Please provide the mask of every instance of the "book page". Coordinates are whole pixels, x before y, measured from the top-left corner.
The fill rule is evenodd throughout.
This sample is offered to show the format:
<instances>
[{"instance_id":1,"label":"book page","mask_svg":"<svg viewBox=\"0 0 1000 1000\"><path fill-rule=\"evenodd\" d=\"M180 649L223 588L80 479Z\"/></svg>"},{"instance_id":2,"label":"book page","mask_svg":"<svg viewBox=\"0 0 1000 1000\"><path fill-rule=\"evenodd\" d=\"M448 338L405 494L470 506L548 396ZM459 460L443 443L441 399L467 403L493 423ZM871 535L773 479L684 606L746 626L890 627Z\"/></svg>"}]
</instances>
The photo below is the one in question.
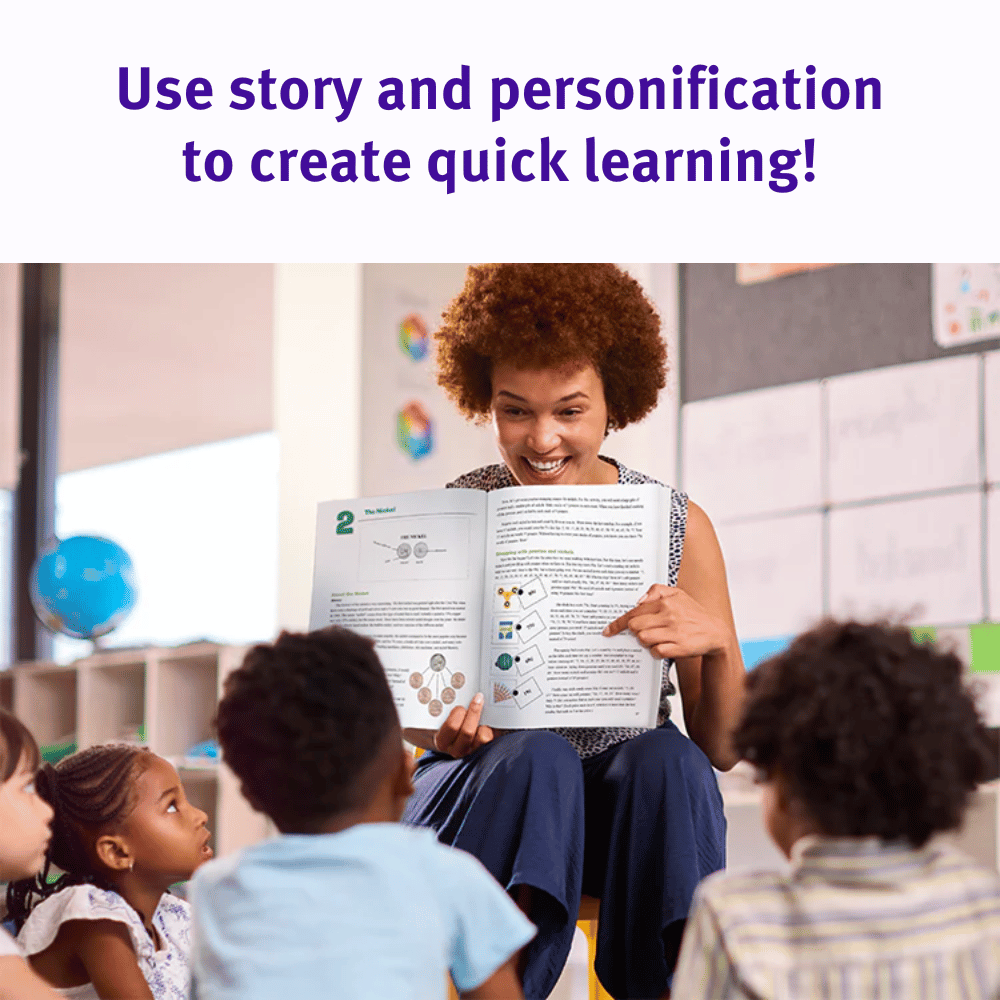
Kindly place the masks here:
<instances>
[{"instance_id":1,"label":"book page","mask_svg":"<svg viewBox=\"0 0 1000 1000\"><path fill-rule=\"evenodd\" d=\"M481 633L486 494L476 490L444 489L380 497L326 502L318 506L311 630L337 623L373 638L390 684L403 727L436 729L455 705L466 705L480 688L478 667Z\"/></svg>"},{"instance_id":2,"label":"book page","mask_svg":"<svg viewBox=\"0 0 1000 1000\"><path fill-rule=\"evenodd\" d=\"M669 538L669 491L655 485L509 488L490 493L484 631L488 639L483 649L484 723L501 728L537 728L571 726L655 726L661 674L660 663L629 633L606 639L601 633L606 625L632 607L653 583L662 581Z\"/></svg>"}]
</instances>

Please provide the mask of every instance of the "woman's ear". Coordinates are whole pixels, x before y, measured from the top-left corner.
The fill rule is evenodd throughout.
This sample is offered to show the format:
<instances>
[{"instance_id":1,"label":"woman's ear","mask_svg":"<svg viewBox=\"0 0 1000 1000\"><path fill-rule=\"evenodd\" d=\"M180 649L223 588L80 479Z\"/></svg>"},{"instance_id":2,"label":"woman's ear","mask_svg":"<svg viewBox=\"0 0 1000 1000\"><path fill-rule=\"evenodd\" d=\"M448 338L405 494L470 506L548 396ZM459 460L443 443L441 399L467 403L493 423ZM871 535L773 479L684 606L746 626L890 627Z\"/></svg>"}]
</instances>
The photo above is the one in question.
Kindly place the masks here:
<instances>
[{"instance_id":1,"label":"woman's ear","mask_svg":"<svg viewBox=\"0 0 1000 1000\"><path fill-rule=\"evenodd\" d=\"M98 859L105 867L114 872L121 872L130 871L134 864L134 859L123 837L116 835L102 835L96 842L95 849Z\"/></svg>"}]
</instances>

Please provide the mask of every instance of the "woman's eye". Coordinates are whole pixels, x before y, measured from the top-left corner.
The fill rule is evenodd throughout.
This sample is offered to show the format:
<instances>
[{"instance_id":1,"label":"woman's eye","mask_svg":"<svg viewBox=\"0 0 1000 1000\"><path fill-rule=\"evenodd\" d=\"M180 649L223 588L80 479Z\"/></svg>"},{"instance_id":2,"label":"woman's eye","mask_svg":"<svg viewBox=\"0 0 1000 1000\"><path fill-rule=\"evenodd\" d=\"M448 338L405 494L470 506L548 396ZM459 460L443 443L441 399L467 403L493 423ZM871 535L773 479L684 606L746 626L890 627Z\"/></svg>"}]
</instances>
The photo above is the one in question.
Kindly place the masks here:
<instances>
[{"instance_id":1,"label":"woman's eye","mask_svg":"<svg viewBox=\"0 0 1000 1000\"><path fill-rule=\"evenodd\" d=\"M171 802L168 806L166 811L169 813L172 812L177 812L178 810L176 802Z\"/></svg>"},{"instance_id":2,"label":"woman's eye","mask_svg":"<svg viewBox=\"0 0 1000 1000\"><path fill-rule=\"evenodd\" d=\"M24 791L29 794L35 794L36 789L34 781L29 781L24 787Z\"/></svg>"}]
</instances>

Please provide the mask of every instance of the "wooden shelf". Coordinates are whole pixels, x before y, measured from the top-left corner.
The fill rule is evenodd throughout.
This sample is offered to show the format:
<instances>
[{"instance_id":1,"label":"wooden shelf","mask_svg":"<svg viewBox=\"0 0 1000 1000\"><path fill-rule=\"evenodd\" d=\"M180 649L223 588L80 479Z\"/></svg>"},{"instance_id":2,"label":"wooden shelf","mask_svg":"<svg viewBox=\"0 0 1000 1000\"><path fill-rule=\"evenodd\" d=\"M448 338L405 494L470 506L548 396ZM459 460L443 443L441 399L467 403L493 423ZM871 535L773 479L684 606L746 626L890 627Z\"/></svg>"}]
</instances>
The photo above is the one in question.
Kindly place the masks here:
<instances>
[{"instance_id":1,"label":"wooden shelf","mask_svg":"<svg viewBox=\"0 0 1000 1000\"><path fill-rule=\"evenodd\" d=\"M74 738L79 748L119 740L136 741L142 734L151 750L175 763L189 799L207 812L216 855L222 855L266 837L272 832L266 818L254 812L242 797L236 777L221 762L208 762L206 766L191 766L183 759L192 746L213 736L212 725L224 676L240 664L246 647L199 643L181 647L100 651L65 667L51 663L22 663L0 673L0 704L12 709L44 746Z\"/></svg>"}]
</instances>

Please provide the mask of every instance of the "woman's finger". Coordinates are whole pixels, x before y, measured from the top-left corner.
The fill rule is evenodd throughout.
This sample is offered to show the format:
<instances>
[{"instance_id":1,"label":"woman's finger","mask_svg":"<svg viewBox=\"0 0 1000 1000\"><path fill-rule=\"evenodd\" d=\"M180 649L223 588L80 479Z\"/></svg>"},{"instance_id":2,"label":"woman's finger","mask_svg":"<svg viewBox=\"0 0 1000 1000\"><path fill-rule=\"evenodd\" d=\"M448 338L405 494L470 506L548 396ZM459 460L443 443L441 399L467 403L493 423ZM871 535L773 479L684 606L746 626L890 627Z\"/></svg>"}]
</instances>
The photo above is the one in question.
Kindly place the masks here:
<instances>
[{"instance_id":1,"label":"woman's finger","mask_svg":"<svg viewBox=\"0 0 1000 1000\"><path fill-rule=\"evenodd\" d=\"M636 606L607 625L601 634L608 637L616 635L629 628L635 631L634 621L637 616L661 613L666 610L662 602L680 593L678 588L659 584L655 584L639 599ZM652 602L661 602L654 606L650 606Z\"/></svg>"},{"instance_id":2,"label":"woman's finger","mask_svg":"<svg viewBox=\"0 0 1000 1000\"><path fill-rule=\"evenodd\" d=\"M448 753L458 734L468 710L462 706L457 706L452 709L447 718L435 734L434 739L435 748L441 752Z\"/></svg>"},{"instance_id":3,"label":"woman's finger","mask_svg":"<svg viewBox=\"0 0 1000 1000\"><path fill-rule=\"evenodd\" d=\"M484 701L482 693L477 693L471 701L453 741L446 752L457 758L465 756L472 750L478 729Z\"/></svg>"},{"instance_id":4,"label":"woman's finger","mask_svg":"<svg viewBox=\"0 0 1000 1000\"><path fill-rule=\"evenodd\" d=\"M603 629L602 634L607 637L616 635L628 628L629 620L635 609L633 609L611 622Z\"/></svg>"},{"instance_id":5,"label":"woman's finger","mask_svg":"<svg viewBox=\"0 0 1000 1000\"><path fill-rule=\"evenodd\" d=\"M480 726L476 733L473 745L473 749L477 749L481 746L494 740L494 733L491 727L485 726Z\"/></svg>"}]
</instances>

